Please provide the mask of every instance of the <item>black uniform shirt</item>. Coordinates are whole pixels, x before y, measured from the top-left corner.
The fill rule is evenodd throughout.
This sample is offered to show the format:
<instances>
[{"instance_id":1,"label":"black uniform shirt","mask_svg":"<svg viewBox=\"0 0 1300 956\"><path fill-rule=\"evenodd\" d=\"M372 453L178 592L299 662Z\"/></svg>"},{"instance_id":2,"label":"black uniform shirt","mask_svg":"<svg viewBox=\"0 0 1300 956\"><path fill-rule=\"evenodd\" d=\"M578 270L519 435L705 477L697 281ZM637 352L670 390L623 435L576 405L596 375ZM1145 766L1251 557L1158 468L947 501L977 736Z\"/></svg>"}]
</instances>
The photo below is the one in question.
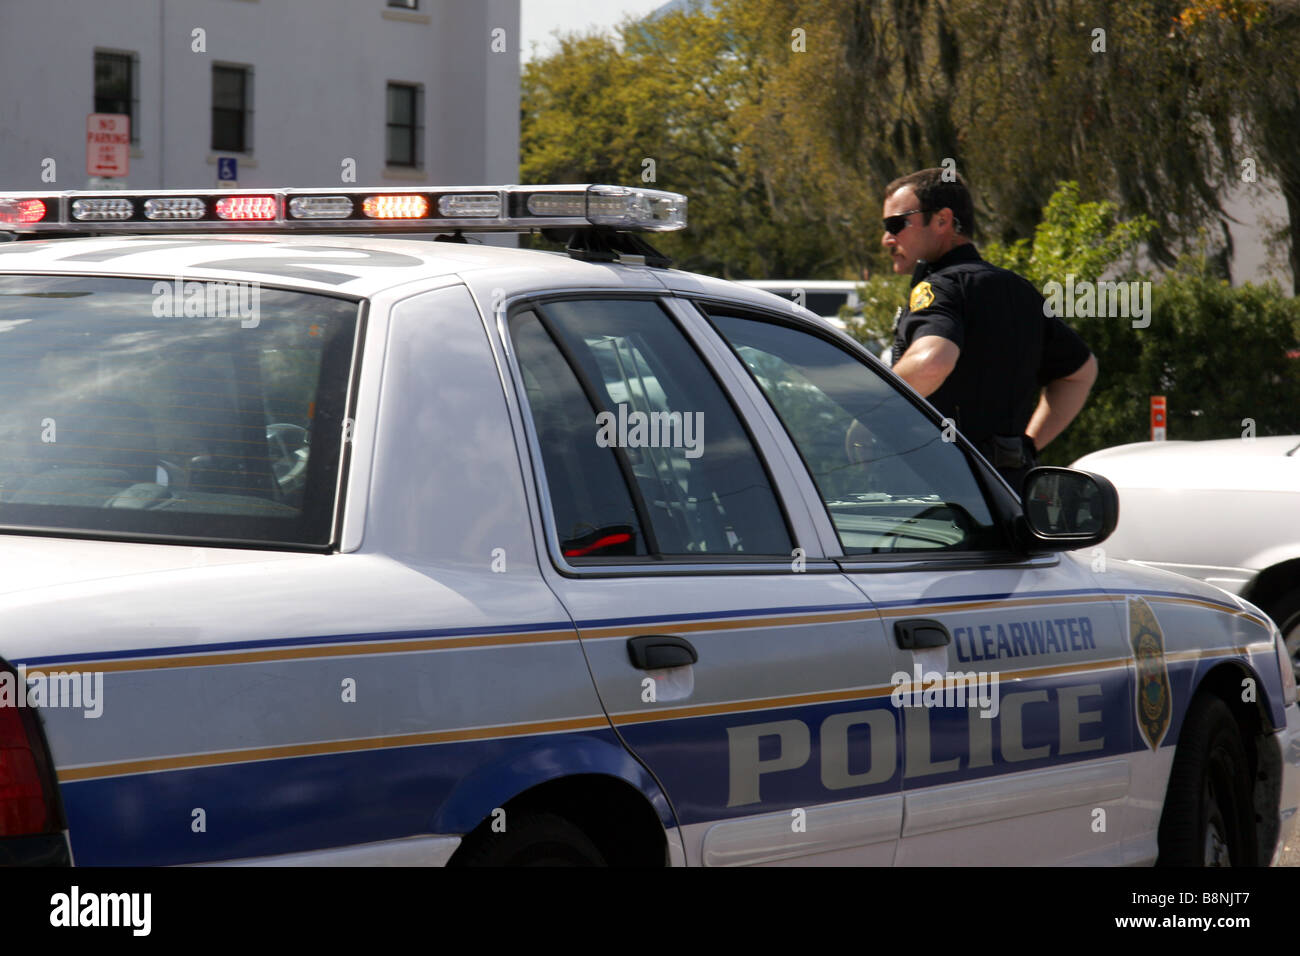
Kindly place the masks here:
<instances>
[{"instance_id":1,"label":"black uniform shirt","mask_svg":"<svg viewBox=\"0 0 1300 956\"><path fill-rule=\"evenodd\" d=\"M933 263L919 263L913 273L908 307L900 312L895 331L893 361L896 365L911 343L925 335L938 335L955 343L961 351L956 366L940 388L927 399L974 443L995 435L1022 436L1036 405L1041 386L1079 370L1091 353L1080 337L1057 317L1045 314L1044 299L1030 282L1016 274L983 261L972 243L963 243Z\"/></svg>"}]
</instances>

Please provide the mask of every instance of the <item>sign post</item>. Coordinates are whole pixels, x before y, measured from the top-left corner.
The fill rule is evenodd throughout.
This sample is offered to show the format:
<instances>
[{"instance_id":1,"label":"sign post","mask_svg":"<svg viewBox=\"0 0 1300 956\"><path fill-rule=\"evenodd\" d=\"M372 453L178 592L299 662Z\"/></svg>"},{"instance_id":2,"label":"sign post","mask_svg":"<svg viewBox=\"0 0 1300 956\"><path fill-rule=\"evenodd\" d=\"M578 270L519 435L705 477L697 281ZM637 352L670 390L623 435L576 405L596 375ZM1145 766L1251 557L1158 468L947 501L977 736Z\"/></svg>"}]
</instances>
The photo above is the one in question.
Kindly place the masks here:
<instances>
[{"instance_id":1,"label":"sign post","mask_svg":"<svg viewBox=\"0 0 1300 956\"><path fill-rule=\"evenodd\" d=\"M92 178L103 177L127 177L129 173L130 117L125 114L104 114L92 113L87 116L87 175Z\"/></svg>"}]
</instances>

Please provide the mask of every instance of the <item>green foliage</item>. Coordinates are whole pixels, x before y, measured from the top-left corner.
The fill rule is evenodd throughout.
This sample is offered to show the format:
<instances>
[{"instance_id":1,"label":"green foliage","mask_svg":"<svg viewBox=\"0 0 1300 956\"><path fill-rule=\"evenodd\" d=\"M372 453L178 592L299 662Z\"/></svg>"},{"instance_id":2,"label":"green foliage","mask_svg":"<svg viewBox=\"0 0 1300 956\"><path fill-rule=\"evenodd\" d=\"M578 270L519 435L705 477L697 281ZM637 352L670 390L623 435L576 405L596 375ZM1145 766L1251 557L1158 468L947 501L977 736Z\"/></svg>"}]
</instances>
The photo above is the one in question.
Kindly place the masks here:
<instances>
[{"instance_id":1,"label":"green foliage","mask_svg":"<svg viewBox=\"0 0 1300 956\"><path fill-rule=\"evenodd\" d=\"M1243 419L1253 418L1257 435L1300 433L1300 361L1285 357L1300 337L1300 302L1286 297L1275 284L1232 287L1218 276L1210 257L1204 253L1182 257L1176 269L1162 278L1129 270L1120 278L1152 283L1150 325L1136 329L1129 317L1101 316L1066 318L1098 357L1099 378L1080 416L1044 451L1044 464L1067 464L1086 453L1106 447L1149 439L1149 402L1152 395L1165 395L1168 402L1168 436L1171 440L1237 437L1244 431ZM1051 198L1032 242L1020 241L1009 246L991 245L983 251L988 260L1021 273L1041 288L1050 280L1064 284L1071 273L1077 282L1093 281L1116 271L1116 264L1131 253L1154 225L1147 219L1116 221L1114 207L1107 203L1080 203L1077 185L1063 182Z\"/></svg>"},{"instance_id":2,"label":"green foliage","mask_svg":"<svg viewBox=\"0 0 1300 956\"><path fill-rule=\"evenodd\" d=\"M1159 228L1146 231L1147 257L1166 267L1207 229L1216 237L1216 255L1226 264L1224 196L1274 177L1286 200L1289 222L1282 244L1293 272L1300 276L1300 64L1292 54L1300 40L1300 2L1229 0L1077 0L1065 5L1028 0L890 0L718 0L682 11L624 24L614 36L567 36L554 56L530 61L523 74L521 175L524 181L642 181L689 195L691 229L661 241L683 267L731 278L842 278L882 265L879 220L883 186L900 174L952 160L974 191L980 243L992 237L1010 245L1032 236L1056 182L1074 180L1087 195L1107 197L1127 219L1146 214ZM654 181L643 179L645 158L657 163Z\"/></svg>"},{"instance_id":3,"label":"green foliage","mask_svg":"<svg viewBox=\"0 0 1300 956\"><path fill-rule=\"evenodd\" d=\"M1168 403L1167 436L1171 441L1240 437L1246 429L1245 418L1255 421L1255 435L1300 434L1300 359L1287 358L1287 350L1295 348L1300 327L1300 301L1286 297L1276 284L1232 286L1217 277L1204 257L1181 259L1177 268L1153 285L1150 327L1135 329L1127 318L1075 319L1072 324L1092 347L1101 368L1098 381L1081 415L1047 451L1052 463L1066 464L1085 453L1109 446L1150 439L1149 402L1151 395L1165 395Z\"/></svg>"},{"instance_id":4,"label":"green foliage","mask_svg":"<svg viewBox=\"0 0 1300 956\"><path fill-rule=\"evenodd\" d=\"M610 182L679 191L689 196L689 230L656 237L655 244L685 269L731 278L824 277L841 254L817 214L773 186L769 144L756 124L772 118L760 109L772 59L763 46L770 38L750 22L745 4L734 4L726 16L700 8L622 25L618 39L597 35L563 37L557 54L528 63L522 76L521 177L524 182Z\"/></svg>"},{"instance_id":5,"label":"green foliage","mask_svg":"<svg viewBox=\"0 0 1300 956\"><path fill-rule=\"evenodd\" d=\"M1072 181L1060 183L1043 210L1041 220L1035 229L1032 242L1022 239L1009 245L993 242L981 249L982 256L991 263L1017 272L1041 289L1049 281L1064 282L1067 275L1073 274L1077 280L1097 281L1124 257L1131 255L1155 228L1155 223L1144 215L1125 221L1116 221L1116 207L1108 202L1080 202L1079 185Z\"/></svg>"},{"instance_id":6,"label":"green foliage","mask_svg":"<svg viewBox=\"0 0 1300 956\"><path fill-rule=\"evenodd\" d=\"M857 290L861 306L859 316L841 315L848 324L848 332L878 355L881 347L892 342L895 315L907 299L910 286L910 276L886 272L877 274L859 285Z\"/></svg>"}]
</instances>

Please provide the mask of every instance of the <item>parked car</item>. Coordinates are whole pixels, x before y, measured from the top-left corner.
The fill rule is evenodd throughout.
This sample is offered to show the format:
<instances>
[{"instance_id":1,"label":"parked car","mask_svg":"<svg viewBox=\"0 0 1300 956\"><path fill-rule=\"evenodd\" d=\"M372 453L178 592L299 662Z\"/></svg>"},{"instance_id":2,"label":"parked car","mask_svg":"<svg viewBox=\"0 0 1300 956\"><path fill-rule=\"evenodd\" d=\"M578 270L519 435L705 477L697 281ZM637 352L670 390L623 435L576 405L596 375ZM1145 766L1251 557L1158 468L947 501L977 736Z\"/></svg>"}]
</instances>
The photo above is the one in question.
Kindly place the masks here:
<instances>
[{"instance_id":1,"label":"parked car","mask_svg":"<svg viewBox=\"0 0 1300 956\"><path fill-rule=\"evenodd\" d=\"M1082 457L1072 466L1108 476L1120 493L1123 518L1106 546L1107 554L1190 576L1246 598L1269 614L1282 631L1290 653L1300 668L1300 436L1272 436L1243 439L1144 442L1113 447Z\"/></svg>"},{"instance_id":2,"label":"parked car","mask_svg":"<svg viewBox=\"0 0 1300 956\"><path fill-rule=\"evenodd\" d=\"M1101 574L1091 564L1119 517L1108 479L1057 467L1030 472L1024 510L1018 494L924 401L859 344L811 313L744 286L671 269L643 234L686 225L682 195L587 185L473 189L181 191L1 195L0 308L0 861L91 864L304 863L721 865L1269 863L1293 826L1300 801L1300 718L1292 672L1278 631L1252 603L1183 576L1114 562ZM567 255L464 243L466 231L554 229ZM402 231L444 235L450 242L395 238Z\"/></svg>"},{"instance_id":3,"label":"parked car","mask_svg":"<svg viewBox=\"0 0 1300 956\"><path fill-rule=\"evenodd\" d=\"M845 307L852 311L860 311L860 301L858 291L862 284L851 281L828 280L741 280L738 284L766 291L806 308L829 321L838 328L843 329L847 326L840 311Z\"/></svg>"}]
</instances>

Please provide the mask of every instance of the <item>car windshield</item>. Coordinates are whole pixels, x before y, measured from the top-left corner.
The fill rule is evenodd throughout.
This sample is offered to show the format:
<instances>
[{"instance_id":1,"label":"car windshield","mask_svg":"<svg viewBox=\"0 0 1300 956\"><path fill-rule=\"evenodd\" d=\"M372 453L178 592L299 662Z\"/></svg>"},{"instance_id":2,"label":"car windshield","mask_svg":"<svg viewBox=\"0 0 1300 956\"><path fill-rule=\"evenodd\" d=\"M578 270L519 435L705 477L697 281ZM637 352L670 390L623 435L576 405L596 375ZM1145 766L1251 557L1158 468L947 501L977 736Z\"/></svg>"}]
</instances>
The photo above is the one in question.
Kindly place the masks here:
<instances>
[{"instance_id":1,"label":"car windshield","mask_svg":"<svg viewBox=\"0 0 1300 956\"><path fill-rule=\"evenodd\" d=\"M355 300L234 283L101 277L0 276L0 530L325 547L332 535L349 377L359 308Z\"/></svg>"}]
</instances>

